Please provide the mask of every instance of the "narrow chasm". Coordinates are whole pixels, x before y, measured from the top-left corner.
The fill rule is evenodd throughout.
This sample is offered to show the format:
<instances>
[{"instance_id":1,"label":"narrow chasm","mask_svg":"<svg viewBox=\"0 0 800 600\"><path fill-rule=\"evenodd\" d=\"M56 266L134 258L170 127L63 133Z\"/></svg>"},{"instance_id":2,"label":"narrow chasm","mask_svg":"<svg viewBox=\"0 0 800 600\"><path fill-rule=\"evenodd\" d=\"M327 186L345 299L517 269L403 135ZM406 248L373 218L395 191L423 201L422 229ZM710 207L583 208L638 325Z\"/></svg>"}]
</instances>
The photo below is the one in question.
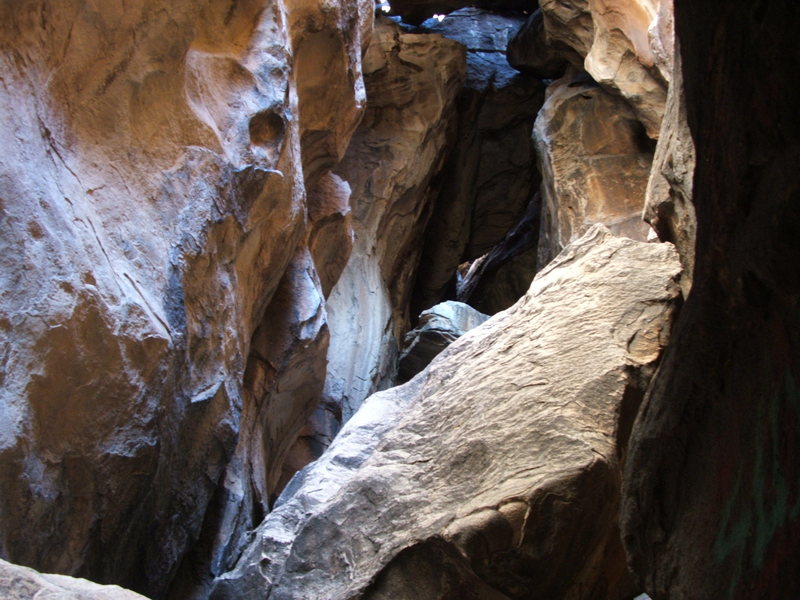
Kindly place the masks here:
<instances>
[{"instance_id":1,"label":"narrow chasm","mask_svg":"<svg viewBox=\"0 0 800 600\"><path fill-rule=\"evenodd\" d=\"M677 598L796 598L800 593L796 556L800 550L800 320L800 234L798 229L800 93L788 84L800 69L796 40L800 10L770 2L718 8L699 0L311 0L147 0L143 3L25 0L0 5L0 425L0 597L144 600L637 600Z\"/></svg>"}]
</instances>

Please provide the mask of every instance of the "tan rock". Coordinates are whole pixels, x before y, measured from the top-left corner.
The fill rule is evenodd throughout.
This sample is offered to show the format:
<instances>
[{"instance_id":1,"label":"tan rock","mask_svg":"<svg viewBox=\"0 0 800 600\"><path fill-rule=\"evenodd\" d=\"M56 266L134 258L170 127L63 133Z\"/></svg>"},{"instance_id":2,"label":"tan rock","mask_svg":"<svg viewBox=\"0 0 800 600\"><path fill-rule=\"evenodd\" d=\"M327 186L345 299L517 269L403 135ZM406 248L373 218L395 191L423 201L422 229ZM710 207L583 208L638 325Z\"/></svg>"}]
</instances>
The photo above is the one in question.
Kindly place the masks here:
<instances>
[{"instance_id":1,"label":"tan rock","mask_svg":"<svg viewBox=\"0 0 800 600\"><path fill-rule=\"evenodd\" d=\"M643 243L615 237L598 225L537 276L527 295L512 307L459 338L408 384L373 395L347 424L327 453L290 484L273 513L262 523L235 570L218 579L211 597L218 600L264 594L287 599L409 598L625 598L633 595L616 523L622 463L630 425L653 368L667 340L672 312L678 295L679 261L672 245Z\"/></svg>"},{"instance_id":2,"label":"tan rock","mask_svg":"<svg viewBox=\"0 0 800 600\"><path fill-rule=\"evenodd\" d=\"M351 203L355 243L351 259L327 301L331 338L326 398L342 406L343 417L347 419L369 394L393 380L399 336L407 329L410 288L419 258L420 239L429 214L431 179L442 166L454 119L454 100L464 81L465 62L463 46L440 36L402 33L396 24L387 19L377 21L372 43L363 60L369 107L344 159L335 171L352 187Z\"/></svg>"},{"instance_id":3,"label":"tan rock","mask_svg":"<svg viewBox=\"0 0 800 600\"><path fill-rule=\"evenodd\" d=\"M315 122L309 90L327 88L326 105L345 107L323 145L339 150L358 119L360 73L357 67L373 7L348 3L283 4L252 0L234 3L146 0L136 3L28 0L0 5L0 83L1 157L0 190L3 232L0 242L0 351L4 362L0 395L0 543L4 557L48 571L75 573L162 595L182 555L198 536L207 506L235 446L243 398L242 382L250 341L296 249L305 236L305 189L302 156L313 174L337 152L321 152L312 133L333 122ZM316 71L302 59L320 38L306 34L315 12L341 63ZM301 46L300 68L293 67L292 43Z\"/></svg>"},{"instance_id":4,"label":"tan rock","mask_svg":"<svg viewBox=\"0 0 800 600\"><path fill-rule=\"evenodd\" d=\"M641 217L652 158L651 144L636 116L623 100L608 93L590 80L567 76L549 86L545 103L537 118L533 134L537 145L543 178L541 230L539 241L539 266L543 266L571 241L580 236L594 223L603 223L615 233L644 241L649 229Z\"/></svg>"},{"instance_id":5,"label":"tan rock","mask_svg":"<svg viewBox=\"0 0 800 600\"><path fill-rule=\"evenodd\" d=\"M5 600L147 600L145 597L117 586L104 586L86 580L60 575L42 574L32 569L12 564L0 559L0 596Z\"/></svg>"},{"instance_id":6,"label":"tan rock","mask_svg":"<svg viewBox=\"0 0 800 600\"><path fill-rule=\"evenodd\" d=\"M671 3L667 0L542 0L541 5L546 36L549 44L577 67L582 67L607 90L623 97L631 105L650 138L657 138L666 101L667 83L661 72L669 70L669 46L668 34Z\"/></svg>"}]
</instances>

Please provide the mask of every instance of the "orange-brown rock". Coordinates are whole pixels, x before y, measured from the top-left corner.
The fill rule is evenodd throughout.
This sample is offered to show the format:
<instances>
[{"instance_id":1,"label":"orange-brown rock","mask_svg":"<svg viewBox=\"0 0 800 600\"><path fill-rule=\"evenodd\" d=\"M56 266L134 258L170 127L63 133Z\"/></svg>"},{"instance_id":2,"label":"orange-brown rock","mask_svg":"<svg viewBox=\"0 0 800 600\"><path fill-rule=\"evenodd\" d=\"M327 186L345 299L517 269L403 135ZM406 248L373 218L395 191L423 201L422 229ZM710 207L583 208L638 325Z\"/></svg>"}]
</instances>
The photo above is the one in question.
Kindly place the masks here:
<instances>
[{"instance_id":1,"label":"orange-brown rock","mask_svg":"<svg viewBox=\"0 0 800 600\"><path fill-rule=\"evenodd\" d=\"M1 122L0 210L3 232L0 242L0 353L4 357L0 396L0 547L5 558L41 569L117 582L153 595L164 593L181 557L199 534L207 506L236 444L243 402L243 377L253 335L306 231L305 172L312 180L340 155L358 119L363 97L359 60L372 17L372 5L330 2L289 3L144 0L136 3L25 0L0 5L0 118ZM326 121L316 114L320 103L344 109ZM332 50L319 66L318 49Z\"/></svg>"},{"instance_id":2,"label":"orange-brown rock","mask_svg":"<svg viewBox=\"0 0 800 600\"><path fill-rule=\"evenodd\" d=\"M645 241L649 228L641 219L652 156L652 144L632 109L621 99L610 94L588 78L568 75L548 87L546 101L537 118L534 133L543 175L541 229L539 240L539 268L544 265L572 240L576 239L593 223L603 223L617 234Z\"/></svg>"},{"instance_id":3,"label":"orange-brown rock","mask_svg":"<svg viewBox=\"0 0 800 600\"><path fill-rule=\"evenodd\" d=\"M541 7L544 26L543 31L547 44L575 66L583 69L607 90L626 99L652 139L658 136L666 100L667 84L664 73L669 71L671 0L542 0ZM530 34L536 35L539 30L533 29Z\"/></svg>"}]
</instances>

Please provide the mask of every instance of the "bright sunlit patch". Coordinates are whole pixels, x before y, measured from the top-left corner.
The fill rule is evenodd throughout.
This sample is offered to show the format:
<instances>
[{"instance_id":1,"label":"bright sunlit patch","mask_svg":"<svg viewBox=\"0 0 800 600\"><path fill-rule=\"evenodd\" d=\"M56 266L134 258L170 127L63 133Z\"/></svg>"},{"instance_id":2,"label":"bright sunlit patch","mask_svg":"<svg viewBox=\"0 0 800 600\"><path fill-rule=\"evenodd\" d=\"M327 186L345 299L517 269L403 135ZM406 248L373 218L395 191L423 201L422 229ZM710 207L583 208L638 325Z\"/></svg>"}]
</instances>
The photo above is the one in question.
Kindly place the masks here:
<instances>
[{"instance_id":1,"label":"bright sunlit patch","mask_svg":"<svg viewBox=\"0 0 800 600\"><path fill-rule=\"evenodd\" d=\"M435 14L434 13L433 18L440 22L445 18L445 15L443 14Z\"/></svg>"},{"instance_id":2,"label":"bright sunlit patch","mask_svg":"<svg viewBox=\"0 0 800 600\"><path fill-rule=\"evenodd\" d=\"M381 12L382 12L387 14L391 12L391 8L390 3L386 2L382 2L377 4L377 6Z\"/></svg>"}]
</instances>

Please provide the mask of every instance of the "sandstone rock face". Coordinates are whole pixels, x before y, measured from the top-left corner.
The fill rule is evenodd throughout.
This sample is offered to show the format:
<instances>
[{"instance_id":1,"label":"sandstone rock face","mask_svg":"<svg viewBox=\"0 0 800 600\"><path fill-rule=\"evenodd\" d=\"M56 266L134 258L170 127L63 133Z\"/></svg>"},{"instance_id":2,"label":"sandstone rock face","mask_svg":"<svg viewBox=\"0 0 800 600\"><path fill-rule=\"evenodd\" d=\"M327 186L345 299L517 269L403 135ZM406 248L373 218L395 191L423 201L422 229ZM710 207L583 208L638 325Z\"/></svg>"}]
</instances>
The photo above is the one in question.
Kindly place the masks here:
<instances>
[{"instance_id":1,"label":"sandstone rock face","mask_svg":"<svg viewBox=\"0 0 800 600\"><path fill-rule=\"evenodd\" d=\"M541 209L541 194L536 194L523 217L501 242L492 248L490 252L472 262L457 287L457 299L470 305L487 314L492 314L510 307L526 292L536 272Z\"/></svg>"},{"instance_id":2,"label":"sandstone rock face","mask_svg":"<svg viewBox=\"0 0 800 600\"><path fill-rule=\"evenodd\" d=\"M4 359L0 397L0 547L3 556L38 568L122 583L155 596L164 593L182 555L198 536L207 506L235 447L244 399L242 384L251 338L305 234L305 183L338 156L357 120L364 98L358 61L373 14L347 2L267 3L260 0L233 3L148 0L133 4L27 0L0 5L0 68L3 90L0 105L1 132L0 207L3 234L0 240L0 351ZM321 89L327 104L345 107L334 122L315 118ZM315 65L318 49L332 50L325 65Z\"/></svg>"},{"instance_id":3,"label":"sandstone rock face","mask_svg":"<svg viewBox=\"0 0 800 600\"><path fill-rule=\"evenodd\" d=\"M448 141L452 136L454 100L464 81L465 64L463 47L440 36L402 33L397 25L387 19L380 19L376 24L373 41L364 59L364 71L369 101L368 109L344 159L335 171L352 187L353 224L355 239L352 257L327 301L331 338L325 399L340 406L346 420L367 396L393 380L400 335L407 330L410 288L419 258L419 240L430 213L431 179L441 169Z\"/></svg>"},{"instance_id":4,"label":"sandstone rock face","mask_svg":"<svg viewBox=\"0 0 800 600\"><path fill-rule=\"evenodd\" d=\"M695 166L695 150L687 120L680 60L679 55L675 60L676 67L669 92L664 120L655 153L646 192L644 218L658 234L660 240L673 242L678 250L684 269L684 276L681 281L684 297L688 296L691 287L695 257L696 221L694 206L692 202L692 189Z\"/></svg>"},{"instance_id":5,"label":"sandstone rock face","mask_svg":"<svg viewBox=\"0 0 800 600\"><path fill-rule=\"evenodd\" d=\"M0 596L6 600L146 600L145 597L117 586L102 586L83 579L78 579L62 575L42 574L28 568L15 565L0 559Z\"/></svg>"},{"instance_id":6,"label":"sandstone rock face","mask_svg":"<svg viewBox=\"0 0 800 600\"><path fill-rule=\"evenodd\" d=\"M651 139L658 136L666 100L667 82L661 73L670 71L670 64L663 64L669 60L669 20L671 4L668 0L542 0L540 3L546 41L554 51L561 54L574 65L583 68L608 91L618 94L629 102Z\"/></svg>"},{"instance_id":7,"label":"sandstone rock face","mask_svg":"<svg viewBox=\"0 0 800 600\"><path fill-rule=\"evenodd\" d=\"M399 379L406 382L422 370L443 350L454 341L489 318L490 317L461 302L448 301L439 304L421 313L417 326L405 336L404 347L399 359Z\"/></svg>"},{"instance_id":8,"label":"sandstone rock face","mask_svg":"<svg viewBox=\"0 0 800 600\"><path fill-rule=\"evenodd\" d=\"M793 84L800 67L797 40L800 10L772 4L726 5L711 11L699 2L680 0L675 3L676 35L680 42L687 119L696 147L693 199L697 222L695 269L691 291L678 319L670 346L633 430L625 474L623 534L632 565L652 598L794 598L800 596L800 572L796 569L800 543L800 391L800 242L800 172L796 167L800 145L799 88ZM737 84L758 78L759 87L741 96L729 92Z\"/></svg>"},{"instance_id":9,"label":"sandstone rock face","mask_svg":"<svg viewBox=\"0 0 800 600\"><path fill-rule=\"evenodd\" d=\"M564 247L594 223L603 223L615 233L644 241L650 228L641 219L652 156L650 143L634 113L620 98L610 95L591 80L568 75L548 87L546 101L537 118L533 133L539 154L544 183L542 187L542 221L539 242L539 266L544 265Z\"/></svg>"},{"instance_id":10,"label":"sandstone rock face","mask_svg":"<svg viewBox=\"0 0 800 600\"><path fill-rule=\"evenodd\" d=\"M514 306L459 338L408 384L378 393L368 400L319 462L309 467L287 489L277 509L266 518L234 571L218 579L211 598L269 597L338 600L349 598L621 598L633 596L616 524L622 459L630 426L655 362L667 340L671 312L678 293L679 260L672 245L642 243L615 237L598 225L537 276L527 295Z\"/></svg>"},{"instance_id":11,"label":"sandstone rock face","mask_svg":"<svg viewBox=\"0 0 800 600\"><path fill-rule=\"evenodd\" d=\"M543 84L536 78L520 75L508 65L505 55L508 40L523 22L522 18L496 15L475 9L463 9L449 15L432 29L465 45L467 49L467 81L458 101L458 135L441 178L441 188L427 232L411 312L414 316L455 293L455 273L459 264L479 257L499 243L520 218L539 184L534 148L530 136L532 125L543 100Z\"/></svg>"}]
</instances>

